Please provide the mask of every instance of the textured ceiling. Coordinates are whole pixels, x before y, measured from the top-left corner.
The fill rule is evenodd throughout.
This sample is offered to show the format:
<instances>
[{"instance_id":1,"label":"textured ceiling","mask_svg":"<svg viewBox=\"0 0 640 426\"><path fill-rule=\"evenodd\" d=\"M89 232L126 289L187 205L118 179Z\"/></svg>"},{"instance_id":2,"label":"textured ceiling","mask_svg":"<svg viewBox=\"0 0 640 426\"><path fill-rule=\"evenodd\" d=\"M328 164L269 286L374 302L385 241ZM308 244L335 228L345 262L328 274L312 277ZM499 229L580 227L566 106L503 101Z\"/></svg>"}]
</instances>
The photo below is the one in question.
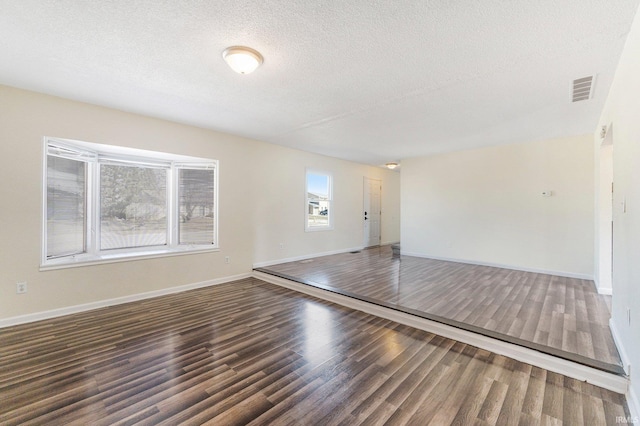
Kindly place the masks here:
<instances>
[{"instance_id":1,"label":"textured ceiling","mask_svg":"<svg viewBox=\"0 0 640 426\"><path fill-rule=\"evenodd\" d=\"M0 0L0 83L217 130L369 164L375 164L439 152L589 133L593 133L639 0L547 0L527 1L377 0L289 1L247 0L126 0ZM244 76L233 73L222 60L221 52L230 45L246 45L261 51L266 61L255 73ZM593 99L571 104L571 80L596 74Z\"/></svg>"}]
</instances>

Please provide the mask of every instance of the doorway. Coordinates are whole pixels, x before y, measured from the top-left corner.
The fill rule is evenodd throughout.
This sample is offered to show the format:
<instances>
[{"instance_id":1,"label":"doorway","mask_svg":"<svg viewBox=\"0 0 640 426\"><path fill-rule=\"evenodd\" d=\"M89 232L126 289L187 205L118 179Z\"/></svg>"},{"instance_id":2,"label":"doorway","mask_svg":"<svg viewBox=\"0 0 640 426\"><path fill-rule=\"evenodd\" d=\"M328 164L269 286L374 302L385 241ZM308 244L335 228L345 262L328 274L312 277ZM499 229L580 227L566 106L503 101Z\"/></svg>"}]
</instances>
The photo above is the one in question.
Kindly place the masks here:
<instances>
[{"instance_id":1,"label":"doorway","mask_svg":"<svg viewBox=\"0 0 640 426\"><path fill-rule=\"evenodd\" d=\"M597 284L597 289L600 294L612 294L613 290L612 278L613 272L613 197L613 129L611 124L607 129L599 150L599 180L598 197L599 201L598 206L598 235Z\"/></svg>"},{"instance_id":2,"label":"doorway","mask_svg":"<svg viewBox=\"0 0 640 426\"><path fill-rule=\"evenodd\" d=\"M364 201L363 205L364 247L379 246L381 241L381 188L382 184L380 180L364 177L363 198Z\"/></svg>"}]
</instances>

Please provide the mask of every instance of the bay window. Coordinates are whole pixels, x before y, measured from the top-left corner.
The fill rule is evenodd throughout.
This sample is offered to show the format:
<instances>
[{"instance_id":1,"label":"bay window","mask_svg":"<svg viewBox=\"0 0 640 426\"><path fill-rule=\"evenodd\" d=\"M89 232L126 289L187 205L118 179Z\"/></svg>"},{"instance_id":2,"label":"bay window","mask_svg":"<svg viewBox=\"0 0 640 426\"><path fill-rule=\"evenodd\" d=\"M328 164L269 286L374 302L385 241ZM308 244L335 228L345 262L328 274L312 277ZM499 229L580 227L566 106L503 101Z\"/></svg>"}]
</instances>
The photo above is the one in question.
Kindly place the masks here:
<instances>
[{"instance_id":1,"label":"bay window","mask_svg":"<svg viewBox=\"0 0 640 426\"><path fill-rule=\"evenodd\" d=\"M60 267L145 256L165 255L217 249L217 161L213 160L51 138L45 138L45 176L42 267Z\"/></svg>"}]
</instances>

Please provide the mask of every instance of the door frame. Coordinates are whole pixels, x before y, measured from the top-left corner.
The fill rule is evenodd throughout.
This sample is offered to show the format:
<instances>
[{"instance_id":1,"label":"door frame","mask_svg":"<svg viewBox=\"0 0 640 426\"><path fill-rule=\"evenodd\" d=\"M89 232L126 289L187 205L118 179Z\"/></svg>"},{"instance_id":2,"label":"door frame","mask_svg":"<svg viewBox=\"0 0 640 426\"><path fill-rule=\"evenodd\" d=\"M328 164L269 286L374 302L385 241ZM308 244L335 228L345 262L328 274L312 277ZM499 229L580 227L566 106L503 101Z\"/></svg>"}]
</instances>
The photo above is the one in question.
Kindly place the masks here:
<instances>
[{"instance_id":1,"label":"door frame","mask_svg":"<svg viewBox=\"0 0 640 426\"><path fill-rule=\"evenodd\" d=\"M377 178L371 178L367 176L363 176L363 207L362 212L363 216L368 206L365 205L367 197L365 195L368 188L368 182L373 181L378 183L380 204L379 216L378 225L378 244L370 244L369 234L367 232L368 228L365 223L366 222L363 218L363 247L375 247L381 245L382 219L382 180Z\"/></svg>"}]
</instances>

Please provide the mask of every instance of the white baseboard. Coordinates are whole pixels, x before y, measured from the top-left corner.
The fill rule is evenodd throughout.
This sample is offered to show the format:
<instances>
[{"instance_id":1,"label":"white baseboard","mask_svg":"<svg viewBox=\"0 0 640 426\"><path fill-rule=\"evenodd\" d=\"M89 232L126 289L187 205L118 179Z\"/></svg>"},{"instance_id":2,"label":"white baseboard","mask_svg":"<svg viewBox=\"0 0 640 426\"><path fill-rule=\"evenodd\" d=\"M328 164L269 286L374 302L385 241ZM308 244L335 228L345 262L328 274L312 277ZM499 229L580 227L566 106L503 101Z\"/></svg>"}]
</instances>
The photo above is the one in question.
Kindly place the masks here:
<instances>
[{"instance_id":1,"label":"white baseboard","mask_svg":"<svg viewBox=\"0 0 640 426\"><path fill-rule=\"evenodd\" d=\"M359 247L344 249L330 251L310 254L293 257L279 259L261 262L254 263L252 268L258 268L270 266L277 264L305 260L313 258L331 255L351 252L352 251L356 251L364 249L363 245Z\"/></svg>"},{"instance_id":2,"label":"white baseboard","mask_svg":"<svg viewBox=\"0 0 640 426\"><path fill-rule=\"evenodd\" d=\"M623 366L624 371L628 376L630 373L630 359L627 354L625 347L621 339L620 334L612 317L609 320L609 327L615 344L618 350Z\"/></svg>"},{"instance_id":3,"label":"white baseboard","mask_svg":"<svg viewBox=\"0 0 640 426\"><path fill-rule=\"evenodd\" d=\"M626 394L629 387L629 382L627 378L549 355L541 352L503 341L494 339L444 324L381 306L366 302L308 285L302 284L260 272L254 271L253 276L258 279L350 308L429 332L480 348L526 363L582 381L586 381L590 383L621 394Z\"/></svg>"},{"instance_id":4,"label":"white baseboard","mask_svg":"<svg viewBox=\"0 0 640 426\"><path fill-rule=\"evenodd\" d=\"M0 319L0 328L1 328L53 318L71 314L83 312L100 308L132 302L185 291L224 283L251 277L251 272L237 275L219 278L211 280L168 288L126 296L62 308L30 314Z\"/></svg>"},{"instance_id":5,"label":"white baseboard","mask_svg":"<svg viewBox=\"0 0 640 426\"><path fill-rule=\"evenodd\" d=\"M501 268L514 270L552 275L564 277L581 279L594 281L594 275L575 273L571 272L530 268L497 263L485 262L463 259L452 258L409 252L401 250L401 254L407 256L423 258L446 261L468 264Z\"/></svg>"},{"instance_id":6,"label":"white baseboard","mask_svg":"<svg viewBox=\"0 0 640 426\"><path fill-rule=\"evenodd\" d=\"M598 294L605 295L612 295L612 285L611 280L604 280L607 282L603 283L601 282L597 274L594 277L594 283L596 287Z\"/></svg>"}]
</instances>

